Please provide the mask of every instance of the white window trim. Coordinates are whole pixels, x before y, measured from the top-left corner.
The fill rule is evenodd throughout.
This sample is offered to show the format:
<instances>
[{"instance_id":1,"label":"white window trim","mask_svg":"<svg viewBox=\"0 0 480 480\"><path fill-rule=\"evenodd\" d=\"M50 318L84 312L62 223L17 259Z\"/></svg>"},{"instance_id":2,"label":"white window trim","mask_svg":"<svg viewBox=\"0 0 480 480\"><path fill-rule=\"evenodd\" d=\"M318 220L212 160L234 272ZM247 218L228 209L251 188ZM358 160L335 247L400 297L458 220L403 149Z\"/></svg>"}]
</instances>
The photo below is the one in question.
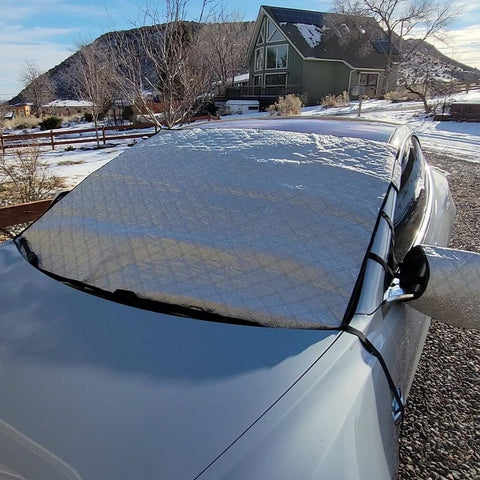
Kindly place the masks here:
<instances>
[{"instance_id":1,"label":"white window trim","mask_svg":"<svg viewBox=\"0 0 480 480\"><path fill-rule=\"evenodd\" d=\"M264 86L263 77L265 75L261 74L254 74L254 79L253 86L256 87L260 87ZM255 84L255 77L260 77L260 82L259 84Z\"/></svg>"},{"instance_id":2,"label":"white window trim","mask_svg":"<svg viewBox=\"0 0 480 480\"><path fill-rule=\"evenodd\" d=\"M263 71L265 68L265 50L263 46L255 49L254 58L254 72L261 71ZM260 68L257 68L257 51L262 51L263 58L262 59L262 64Z\"/></svg>"},{"instance_id":3,"label":"white window trim","mask_svg":"<svg viewBox=\"0 0 480 480\"><path fill-rule=\"evenodd\" d=\"M269 19L267 18L265 31L266 35L267 42L271 41L270 40L275 34L277 30L277 28L275 24ZM271 35L268 35L269 27L271 24L273 28Z\"/></svg>"},{"instance_id":4,"label":"white window trim","mask_svg":"<svg viewBox=\"0 0 480 480\"><path fill-rule=\"evenodd\" d=\"M265 19L262 23L257 39L256 45L263 45L265 42Z\"/></svg>"},{"instance_id":5,"label":"white window trim","mask_svg":"<svg viewBox=\"0 0 480 480\"><path fill-rule=\"evenodd\" d=\"M286 44L272 45L267 45L265 49L264 58L265 71L266 70L272 71L275 70L286 70L288 67L288 59L289 53L288 44L284 43ZM283 47L285 46L287 50L286 61L286 65L283 67L268 67L267 60L268 54L268 50L269 48L273 48L277 49L277 55L276 57L278 62L278 49L279 47Z\"/></svg>"},{"instance_id":6,"label":"white window trim","mask_svg":"<svg viewBox=\"0 0 480 480\"><path fill-rule=\"evenodd\" d=\"M368 87L372 87L373 89L373 85L368 85L368 76L373 75L371 76L376 75L377 77L375 88L378 88L380 77L379 79L380 75L379 72L372 72L360 71L358 77L358 85L361 86ZM367 83L366 85L362 85L360 82L361 76L363 75L367 75Z\"/></svg>"}]
</instances>

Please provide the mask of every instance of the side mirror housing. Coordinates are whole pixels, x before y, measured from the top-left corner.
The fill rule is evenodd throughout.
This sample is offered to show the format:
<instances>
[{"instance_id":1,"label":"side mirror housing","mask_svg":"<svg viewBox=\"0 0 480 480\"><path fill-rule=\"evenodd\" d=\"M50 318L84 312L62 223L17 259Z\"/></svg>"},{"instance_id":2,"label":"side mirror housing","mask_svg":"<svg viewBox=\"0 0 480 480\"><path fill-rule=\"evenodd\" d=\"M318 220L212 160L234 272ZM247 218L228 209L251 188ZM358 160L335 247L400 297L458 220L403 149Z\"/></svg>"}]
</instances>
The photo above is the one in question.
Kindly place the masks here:
<instances>
[{"instance_id":1,"label":"side mirror housing","mask_svg":"<svg viewBox=\"0 0 480 480\"><path fill-rule=\"evenodd\" d=\"M480 254L441 247L421 245L413 248L406 256L400 268L400 272L395 289L391 288L387 295L386 301L405 300L411 301L411 306L428 316L457 327L480 329Z\"/></svg>"}]
</instances>

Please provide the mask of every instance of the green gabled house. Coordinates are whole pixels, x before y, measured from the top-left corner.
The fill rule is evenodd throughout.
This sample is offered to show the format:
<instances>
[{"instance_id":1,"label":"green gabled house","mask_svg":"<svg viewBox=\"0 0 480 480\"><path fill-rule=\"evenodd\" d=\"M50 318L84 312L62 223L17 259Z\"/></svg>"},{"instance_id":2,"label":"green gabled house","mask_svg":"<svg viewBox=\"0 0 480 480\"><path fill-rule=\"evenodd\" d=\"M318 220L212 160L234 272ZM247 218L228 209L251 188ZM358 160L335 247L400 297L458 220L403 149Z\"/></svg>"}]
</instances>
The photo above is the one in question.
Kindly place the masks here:
<instances>
[{"instance_id":1,"label":"green gabled house","mask_svg":"<svg viewBox=\"0 0 480 480\"><path fill-rule=\"evenodd\" d=\"M305 95L306 103L311 105L320 103L322 97L329 94L339 95L344 91L356 93L360 90L354 87L362 86L365 95L372 97L379 96L387 63L386 49L389 44L385 33L373 18L267 6L261 6L248 52L248 59L251 91L260 96L282 95L289 93Z\"/></svg>"}]
</instances>

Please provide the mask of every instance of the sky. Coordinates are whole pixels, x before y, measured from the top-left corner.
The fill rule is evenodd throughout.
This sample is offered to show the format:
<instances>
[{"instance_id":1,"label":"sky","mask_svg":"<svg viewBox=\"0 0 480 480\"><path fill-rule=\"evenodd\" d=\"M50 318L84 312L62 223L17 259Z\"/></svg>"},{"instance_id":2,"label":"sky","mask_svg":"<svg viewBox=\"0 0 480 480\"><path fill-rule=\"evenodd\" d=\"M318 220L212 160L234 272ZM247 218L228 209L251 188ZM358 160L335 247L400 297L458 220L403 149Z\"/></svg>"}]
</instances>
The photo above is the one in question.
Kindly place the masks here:
<instances>
[{"instance_id":1,"label":"sky","mask_svg":"<svg viewBox=\"0 0 480 480\"><path fill-rule=\"evenodd\" d=\"M0 0L0 100L7 100L16 95L23 87L19 77L27 62L34 62L42 71L46 71L60 63L75 52L80 43L90 42L102 34L109 31L133 28L145 24L145 11L163 13L165 1L151 0ZM430 41L445 54L468 65L480 68L480 7L477 0L458 0L459 14L456 20L445 34L444 42ZM262 0L224 0L225 11L238 13L246 20L255 20ZM332 0L275 0L264 4L320 11L331 11ZM201 0L189 0L187 7L188 19L195 20L199 18Z\"/></svg>"}]
</instances>

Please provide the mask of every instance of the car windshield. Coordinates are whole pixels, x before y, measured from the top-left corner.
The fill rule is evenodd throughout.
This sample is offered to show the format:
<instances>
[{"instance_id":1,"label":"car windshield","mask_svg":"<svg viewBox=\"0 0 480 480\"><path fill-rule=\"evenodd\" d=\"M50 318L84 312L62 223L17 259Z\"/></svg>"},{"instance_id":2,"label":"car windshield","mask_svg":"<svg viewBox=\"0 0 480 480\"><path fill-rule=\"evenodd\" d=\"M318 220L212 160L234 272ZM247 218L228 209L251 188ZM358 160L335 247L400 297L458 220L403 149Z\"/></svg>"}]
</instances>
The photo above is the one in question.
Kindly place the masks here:
<instances>
[{"instance_id":1,"label":"car windshield","mask_svg":"<svg viewBox=\"0 0 480 480\"><path fill-rule=\"evenodd\" d=\"M108 292L130 292L139 298L268 326L300 328L334 328L341 325L387 191L392 180L398 185L399 176L395 164L395 150L388 144L369 140L270 130L244 129L187 129L161 133L129 150L94 173L61 200L39 220L24 232L23 240L35 254L40 268L61 278L83 283Z\"/></svg>"}]
</instances>

